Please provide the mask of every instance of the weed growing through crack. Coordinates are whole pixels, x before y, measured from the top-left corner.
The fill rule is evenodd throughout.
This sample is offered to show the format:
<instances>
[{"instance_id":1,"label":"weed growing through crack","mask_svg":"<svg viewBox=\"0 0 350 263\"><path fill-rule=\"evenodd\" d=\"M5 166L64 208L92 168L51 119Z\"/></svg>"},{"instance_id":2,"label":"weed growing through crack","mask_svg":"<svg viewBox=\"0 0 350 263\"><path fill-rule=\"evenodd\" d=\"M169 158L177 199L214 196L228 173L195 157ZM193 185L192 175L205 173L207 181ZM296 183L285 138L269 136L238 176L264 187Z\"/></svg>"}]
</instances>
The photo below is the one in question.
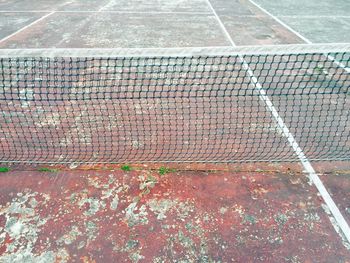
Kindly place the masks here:
<instances>
[{"instance_id":1,"label":"weed growing through crack","mask_svg":"<svg viewBox=\"0 0 350 263\"><path fill-rule=\"evenodd\" d=\"M131 166L127 165L122 165L121 168L121 170L126 171L131 171Z\"/></svg>"},{"instance_id":2,"label":"weed growing through crack","mask_svg":"<svg viewBox=\"0 0 350 263\"><path fill-rule=\"evenodd\" d=\"M164 175L168 173L174 172L177 170L175 169L164 167L160 167L158 171L160 175Z\"/></svg>"}]
</instances>

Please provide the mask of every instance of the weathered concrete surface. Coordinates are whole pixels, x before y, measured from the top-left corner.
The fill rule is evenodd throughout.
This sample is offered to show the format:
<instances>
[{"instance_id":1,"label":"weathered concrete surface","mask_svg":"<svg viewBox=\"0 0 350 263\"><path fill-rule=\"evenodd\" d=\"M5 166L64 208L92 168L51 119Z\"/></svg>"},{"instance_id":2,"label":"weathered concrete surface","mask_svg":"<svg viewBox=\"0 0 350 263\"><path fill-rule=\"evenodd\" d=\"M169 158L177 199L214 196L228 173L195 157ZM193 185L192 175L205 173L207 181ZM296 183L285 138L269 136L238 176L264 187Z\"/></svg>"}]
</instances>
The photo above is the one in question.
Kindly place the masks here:
<instances>
[{"instance_id":1,"label":"weathered concrete surface","mask_svg":"<svg viewBox=\"0 0 350 263\"><path fill-rule=\"evenodd\" d=\"M325 43L350 42L350 15L350 2L346 0L320 1L316 0L310 0L306 1L302 0L289 0L281 1L259 0L254 0L254 1L273 15L281 20L296 31L313 42L316 43Z\"/></svg>"},{"instance_id":2,"label":"weathered concrete surface","mask_svg":"<svg viewBox=\"0 0 350 263\"><path fill-rule=\"evenodd\" d=\"M350 16L346 17L335 17L337 16L314 18L316 17L300 17L281 17L281 19L290 26L304 36L305 36L310 40L315 43L346 43L350 42ZM350 12L350 8L346 11Z\"/></svg>"},{"instance_id":3,"label":"weathered concrete surface","mask_svg":"<svg viewBox=\"0 0 350 263\"><path fill-rule=\"evenodd\" d=\"M69 0L55 1L57 0L17 0L15 1L11 0L2 0L0 3L0 10L3 11L51 11L56 10L61 6L63 6L70 2Z\"/></svg>"},{"instance_id":4,"label":"weathered concrete surface","mask_svg":"<svg viewBox=\"0 0 350 263\"><path fill-rule=\"evenodd\" d=\"M253 0L275 15L280 16L303 16L307 15L312 16L349 16L350 2L346 0L321 1L317 0L310 0L306 1L302 0L287 0L281 1L259 0Z\"/></svg>"},{"instance_id":5,"label":"weathered concrete surface","mask_svg":"<svg viewBox=\"0 0 350 263\"><path fill-rule=\"evenodd\" d=\"M171 0L173 1L165 0L150 0L146 1L132 0L115 0L109 1L101 8L101 11L114 11L147 12L203 12L212 13L208 5L206 0L190 0L192 1L184 0ZM85 4L85 0L76 1L82 6L86 5ZM72 4L66 6L65 10L74 8Z\"/></svg>"},{"instance_id":6,"label":"weathered concrete surface","mask_svg":"<svg viewBox=\"0 0 350 263\"><path fill-rule=\"evenodd\" d=\"M145 12L157 12L161 11L166 12L210 12L209 6L207 4L206 0L193 0L189 1L183 0L151 0L147 1L133 0L59 0L61 1L53 0L2 0L0 3L0 11L34 11L32 10L40 11L122 11Z\"/></svg>"},{"instance_id":7,"label":"weathered concrete surface","mask_svg":"<svg viewBox=\"0 0 350 263\"><path fill-rule=\"evenodd\" d=\"M304 43L301 39L292 32L263 12L247 0L210 0L211 3L217 14L236 45L265 45L288 44L293 44Z\"/></svg>"},{"instance_id":8,"label":"weathered concrete surface","mask_svg":"<svg viewBox=\"0 0 350 263\"><path fill-rule=\"evenodd\" d=\"M29 25L33 20L24 21L27 12L32 12L33 16L44 15L48 12L57 12L53 14L1 44L0 48L51 48L55 47L74 48L104 48L125 47L132 48L155 47L223 46L231 45L206 0L171 0L131 1L121 0L91 0L87 1L79 0L69 1L37 0L33 1L23 0L13 1L5 0L0 2L2 37L6 36L15 28ZM314 42L349 42L349 4L347 0L327 1L308 1L298 0L278 1L256 0L256 2L290 26ZM263 12L248 0L209 0L212 6L228 32L230 36L237 45L267 45L305 43L302 39L272 17Z\"/></svg>"},{"instance_id":9,"label":"weathered concrete surface","mask_svg":"<svg viewBox=\"0 0 350 263\"><path fill-rule=\"evenodd\" d=\"M0 40L14 33L19 30L38 19L39 19L47 13L42 13L24 12L20 13L12 12L6 12L4 13L0 13Z\"/></svg>"},{"instance_id":10,"label":"weathered concrete surface","mask_svg":"<svg viewBox=\"0 0 350 263\"><path fill-rule=\"evenodd\" d=\"M61 48L125 48L180 47L203 46L229 46L230 44L222 33L214 15L180 14L168 14L130 13L126 14L118 13L80 13L69 12L71 13L57 13L53 14L22 32L5 41L0 44L0 48L50 48L54 47Z\"/></svg>"},{"instance_id":11,"label":"weathered concrete surface","mask_svg":"<svg viewBox=\"0 0 350 263\"><path fill-rule=\"evenodd\" d=\"M1 240L0 261L7 262L115 262L117 258L119 262L347 262L350 256L350 252L342 243L321 206L322 202L314 187L309 185L304 175L291 172L282 173L270 172L173 172L160 176L157 171L143 170L128 172L117 171L64 171L53 173L26 171L17 171L1 174L0 179L0 236Z\"/></svg>"}]
</instances>

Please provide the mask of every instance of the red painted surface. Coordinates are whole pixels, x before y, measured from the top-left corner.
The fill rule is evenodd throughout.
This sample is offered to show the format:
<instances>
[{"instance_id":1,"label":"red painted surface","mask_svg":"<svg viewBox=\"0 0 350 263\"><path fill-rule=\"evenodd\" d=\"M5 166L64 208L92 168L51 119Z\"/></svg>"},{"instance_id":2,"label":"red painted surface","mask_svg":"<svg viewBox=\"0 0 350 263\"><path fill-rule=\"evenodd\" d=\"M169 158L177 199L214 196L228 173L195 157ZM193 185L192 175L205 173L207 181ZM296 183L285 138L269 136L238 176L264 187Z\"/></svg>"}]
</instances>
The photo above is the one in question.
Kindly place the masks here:
<instances>
[{"instance_id":1,"label":"red painted surface","mask_svg":"<svg viewBox=\"0 0 350 263\"><path fill-rule=\"evenodd\" d=\"M349 171L345 171L331 174L322 175L321 178L336 204L345 218L348 224L350 225L350 190L349 192L350 186L350 169Z\"/></svg>"},{"instance_id":2,"label":"red painted surface","mask_svg":"<svg viewBox=\"0 0 350 263\"><path fill-rule=\"evenodd\" d=\"M1 208L0 216L2 245L0 259L9 262L24 256L29 260L37 261L41 259L47 262L117 262L157 262L269 262L346 262L350 257L350 252L344 245L340 237L334 230L327 215L321 206L322 202L314 187L308 184L305 176L299 173L263 171L247 172L231 172L223 171L211 172L175 171L161 176L157 171L141 170L129 172L116 171L62 171L54 173L27 171L17 171L1 174L0 181L1 188L0 195Z\"/></svg>"}]
</instances>

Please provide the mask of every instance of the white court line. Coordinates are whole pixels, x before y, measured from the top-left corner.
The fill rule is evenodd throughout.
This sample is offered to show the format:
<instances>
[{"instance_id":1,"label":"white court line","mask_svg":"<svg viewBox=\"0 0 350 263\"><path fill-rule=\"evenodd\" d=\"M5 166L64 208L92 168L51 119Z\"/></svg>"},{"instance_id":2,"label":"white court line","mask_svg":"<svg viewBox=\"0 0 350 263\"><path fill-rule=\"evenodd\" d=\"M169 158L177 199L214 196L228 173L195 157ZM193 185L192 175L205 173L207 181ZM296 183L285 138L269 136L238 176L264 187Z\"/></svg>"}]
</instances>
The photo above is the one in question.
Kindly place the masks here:
<instances>
[{"instance_id":1,"label":"white court line","mask_svg":"<svg viewBox=\"0 0 350 263\"><path fill-rule=\"evenodd\" d=\"M202 11L196 11L198 12L192 11L138 11L116 10L0 10L0 13L46 13L50 12L61 13L117 13L134 14L132 13L139 14L192 14L207 15L212 14L212 12ZM350 18L350 15L281 15L278 17L287 18L308 18L312 19L319 18ZM231 16L236 17L240 17L244 18L245 17L249 18L260 17L265 17L265 15L248 15L230 14Z\"/></svg>"},{"instance_id":2,"label":"white court line","mask_svg":"<svg viewBox=\"0 0 350 263\"><path fill-rule=\"evenodd\" d=\"M44 16L43 16L40 18L27 25L15 32L7 36L0 40L0 44L1 43L9 39L19 33L23 31L37 23L43 20L49 16L55 13L56 12L52 12L48 14Z\"/></svg>"},{"instance_id":3,"label":"white court line","mask_svg":"<svg viewBox=\"0 0 350 263\"><path fill-rule=\"evenodd\" d=\"M252 0L248 0L250 3L254 5L265 13L283 26L290 31L296 35L304 41L309 44L313 44L314 43L307 38L302 35L291 27L285 23L268 11ZM337 65L342 68L348 73L350 73L350 69L346 67L343 63L337 61L334 57L330 55L326 55L331 61Z\"/></svg>"},{"instance_id":4,"label":"white court line","mask_svg":"<svg viewBox=\"0 0 350 263\"><path fill-rule=\"evenodd\" d=\"M65 10L59 10L55 11L51 10L39 10L19 11L6 11L0 10L0 13L45 13L49 12L62 13L110 13L131 14L179 14L208 15L212 15L212 12L200 11L196 12L192 11L127 11L109 10L105 10L87 11L89 10L83 11L79 10L75 11L71 10L63 11Z\"/></svg>"},{"instance_id":5,"label":"white court line","mask_svg":"<svg viewBox=\"0 0 350 263\"><path fill-rule=\"evenodd\" d=\"M306 157L300 147L296 143L295 145L291 144L293 148L297 154L304 168L309 175L310 180L314 183L319 192L330 210L338 225L339 226L348 242L350 242L350 228L337 206L329 194L327 190L317 174L311 164ZM305 37L275 16L259 5L252 0L247 0L268 15L283 26L303 40L308 44L312 44L312 41L311 41ZM341 63L335 60L334 56L326 55L329 59L342 68L347 72L350 73L350 70ZM292 137L295 142L293 137Z\"/></svg>"},{"instance_id":6,"label":"white court line","mask_svg":"<svg viewBox=\"0 0 350 263\"><path fill-rule=\"evenodd\" d=\"M249 2L261 10L276 21L283 26L296 35L307 43L310 44L312 44L312 42L308 39L295 30L275 16L273 15L265 9L253 1L252 0L248 0Z\"/></svg>"},{"instance_id":7,"label":"white court line","mask_svg":"<svg viewBox=\"0 0 350 263\"><path fill-rule=\"evenodd\" d=\"M281 15L278 17L295 18L350 18L350 15Z\"/></svg>"},{"instance_id":8,"label":"white court line","mask_svg":"<svg viewBox=\"0 0 350 263\"><path fill-rule=\"evenodd\" d=\"M209 7L214 15L222 30L226 37L229 41L233 47L236 47L236 45L231 37L223 23L217 14L215 10L210 2L210 0L206 0L207 3Z\"/></svg>"},{"instance_id":9,"label":"white court line","mask_svg":"<svg viewBox=\"0 0 350 263\"><path fill-rule=\"evenodd\" d=\"M286 125L271 101L267 95L265 90L254 75L247 62L245 61L243 56L239 56L242 60L243 65L259 93L260 99L265 102L267 108L271 111L272 115L277 122L278 126L281 130L301 162L305 170L308 174L310 179L315 185L320 194L321 195L343 233L348 242L350 242L350 228L346 221L317 174L292 134ZM210 2L210 0L206 0L213 12L223 30L224 33L228 38L233 46L236 46L234 42ZM283 25L284 25L290 30L310 44L312 42L307 39L291 28L285 24L277 18L276 19ZM255 4L257 7L262 8L257 5ZM253 3L251 0L248 1ZM264 11L269 14L266 10Z\"/></svg>"}]
</instances>

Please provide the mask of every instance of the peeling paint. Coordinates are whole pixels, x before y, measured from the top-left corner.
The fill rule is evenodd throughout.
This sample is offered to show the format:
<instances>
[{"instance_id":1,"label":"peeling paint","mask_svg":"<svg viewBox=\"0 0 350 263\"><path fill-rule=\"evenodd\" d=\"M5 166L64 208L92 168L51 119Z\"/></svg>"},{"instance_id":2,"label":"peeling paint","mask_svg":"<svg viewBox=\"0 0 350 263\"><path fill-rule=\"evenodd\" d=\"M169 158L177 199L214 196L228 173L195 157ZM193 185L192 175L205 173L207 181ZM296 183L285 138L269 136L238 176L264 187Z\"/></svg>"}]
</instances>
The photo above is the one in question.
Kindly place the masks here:
<instances>
[{"instance_id":1,"label":"peeling paint","mask_svg":"<svg viewBox=\"0 0 350 263\"><path fill-rule=\"evenodd\" d=\"M96 198L85 198L87 199L83 199L78 203L79 207L83 207L86 204L90 205L89 206L88 210L84 211L84 215L89 216L95 215L100 209L105 207L105 203L104 202L99 200Z\"/></svg>"},{"instance_id":2,"label":"peeling paint","mask_svg":"<svg viewBox=\"0 0 350 263\"><path fill-rule=\"evenodd\" d=\"M144 206L143 204L139 209L137 206L138 203L136 202L132 202L125 210L125 217L127 222L130 227L133 227L139 225L143 225L148 223L148 220L147 215L148 215L145 204Z\"/></svg>"},{"instance_id":3,"label":"peeling paint","mask_svg":"<svg viewBox=\"0 0 350 263\"><path fill-rule=\"evenodd\" d=\"M233 174L229 172L217 173L180 172L160 176L157 172L139 170L127 172L120 171L87 171L73 172L61 171L54 174L38 173L19 173L21 180L16 179L17 173L10 172L1 176L4 194L0 208L0 262L113 262L115 258L130 262L260 262L306 262L311 256L318 261L343 262L350 253L345 243L341 241L329 222L328 216L322 213L322 205L312 187L308 188L306 179L297 181L292 184L287 176L261 172ZM253 200L252 194L259 198ZM292 247L294 255L289 254Z\"/></svg>"},{"instance_id":4,"label":"peeling paint","mask_svg":"<svg viewBox=\"0 0 350 263\"><path fill-rule=\"evenodd\" d=\"M67 233L57 240L56 243L60 245L64 244L69 245L76 241L78 235L79 236L83 233L81 232L80 232L78 227L77 226L73 226L69 233Z\"/></svg>"},{"instance_id":5,"label":"peeling paint","mask_svg":"<svg viewBox=\"0 0 350 263\"><path fill-rule=\"evenodd\" d=\"M156 200L158 199L150 199L147 204L152 212L153 212L157 215L157 219L160 220L165 219L166 217L166 213L176 205L178 204L178 201L176 200L164 199Z\"/></svg>"},{"instance_id":6,"label":"peeling paint","mask_svg":"<svg viewBox=\"0 0 350 263\"><path fill-rule=\"evenodd\" d=\"M26 192L21 192L17 193L17 197L13 198L6 206L2 206L0 213L1 216L5 216L6 222L5 226L1 235L2 239L6 239L6 235L11 240L7 246L5 252L0 257L0 261L5 262L54 262L55 254L53 251L48 251L38 254L33 253L34 247L38 239L38 235L42 226L46 224L49 219L48 217L44 218L35 213L34 209L37 205L37 201L34 201L35 197L39 196L43 198L43 204L47 203L48 199L45 195L41 195L38 193L27 190Z\"/></svg>"}]
</instances>

